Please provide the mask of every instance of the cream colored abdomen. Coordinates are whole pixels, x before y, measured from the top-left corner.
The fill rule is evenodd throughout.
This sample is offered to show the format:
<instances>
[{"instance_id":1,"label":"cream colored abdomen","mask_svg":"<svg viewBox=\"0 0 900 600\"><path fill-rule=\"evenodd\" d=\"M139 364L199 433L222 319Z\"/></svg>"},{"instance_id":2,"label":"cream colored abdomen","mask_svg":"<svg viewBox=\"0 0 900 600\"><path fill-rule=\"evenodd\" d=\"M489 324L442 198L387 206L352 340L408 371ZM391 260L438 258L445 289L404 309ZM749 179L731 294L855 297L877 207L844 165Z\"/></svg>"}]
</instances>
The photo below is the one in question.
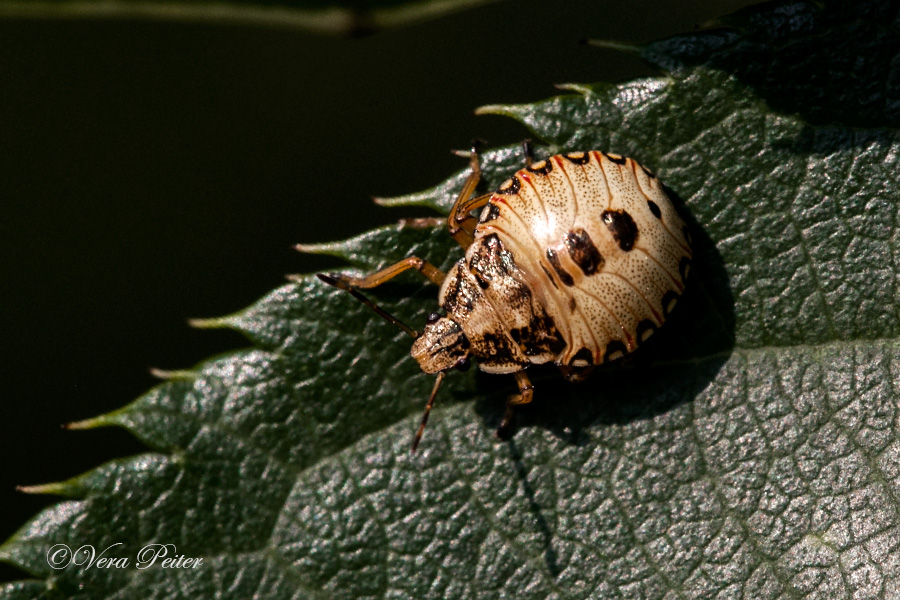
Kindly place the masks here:
<instances>
[{"instance_id":1,"label":"cream colored abdomen","mask_svg":"<svg viewBox=\"0 0 900 600\"><path fill-rule=\"evenodd\" d=\"M633 160L594 151L554 156L519 171L496 192L485 209L475 235L476 240L495 233L521 270L537 302L541 303L567 346L553 359L561 365L584 366L613 360L635 349L663 324L684 289L691 253L684 223L665 194L658 179Z\"/></svg>"}]
</instances>

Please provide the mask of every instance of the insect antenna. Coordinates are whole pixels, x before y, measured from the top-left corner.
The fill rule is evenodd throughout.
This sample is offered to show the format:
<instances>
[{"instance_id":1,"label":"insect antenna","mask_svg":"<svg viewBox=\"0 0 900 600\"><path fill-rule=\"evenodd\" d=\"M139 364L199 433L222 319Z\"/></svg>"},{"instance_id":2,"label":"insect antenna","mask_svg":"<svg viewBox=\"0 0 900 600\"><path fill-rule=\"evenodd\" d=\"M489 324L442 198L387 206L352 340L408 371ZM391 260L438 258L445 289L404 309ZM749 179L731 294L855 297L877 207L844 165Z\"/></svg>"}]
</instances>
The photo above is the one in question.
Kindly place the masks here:
<instances>
[{"instance_id":1,"label":"insect antenna","mask_svg":"<svg viewBox=\"0 0 900 600\"><path fill-rule=\"evenodd\" d=\"M316 276L322 281L329 285L348 292L359 301L373 310L377 314L389 322L397 326L407 334L414 339L418 338L420 333L406 325L390 314L378 306L358 291L342 280L319 272Z\"/></svg>"},{"instance_id":2,"label":"insect antenna","mask_svg":"<svg viewBox=\"0 0 900 600\"><path fill-rule=\"evenodd\" d=\"M427 403L422 419L411 446L411 452L415 453L422 437L437 393L445 376L446 372L443 371L438 373L433 389Z\"/></svg>"}]
</instances>

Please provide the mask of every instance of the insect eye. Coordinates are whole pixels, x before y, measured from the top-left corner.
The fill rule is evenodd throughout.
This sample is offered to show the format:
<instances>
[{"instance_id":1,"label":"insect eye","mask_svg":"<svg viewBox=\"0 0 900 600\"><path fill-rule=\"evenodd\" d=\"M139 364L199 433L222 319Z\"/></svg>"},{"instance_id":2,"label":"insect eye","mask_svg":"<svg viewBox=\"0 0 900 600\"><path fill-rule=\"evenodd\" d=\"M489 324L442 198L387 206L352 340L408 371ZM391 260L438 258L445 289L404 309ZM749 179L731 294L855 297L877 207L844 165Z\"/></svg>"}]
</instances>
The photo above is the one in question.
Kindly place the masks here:
<instances>
[{"instance_id":1,"label":"insect eye","mask_svg":"<svg viewBox=\"0 0 900 600\"><path fill-rule=\"evenodd\" d=\"M471 362L468 356L460 358L456 363L453 368L463 372L468 370L471 366Z\"/></svg>"},{"instance_id":2,"label":"insect eye","mask_svg":"<svg viewBox=\"0 0 900 600\"><path fill-rule=\"evenodd\" d=\"M438 321L441 317L440 313L433 312L428 315L428 316L426 320L426 323L430 325Z\"/></svg>"}]
</instances>

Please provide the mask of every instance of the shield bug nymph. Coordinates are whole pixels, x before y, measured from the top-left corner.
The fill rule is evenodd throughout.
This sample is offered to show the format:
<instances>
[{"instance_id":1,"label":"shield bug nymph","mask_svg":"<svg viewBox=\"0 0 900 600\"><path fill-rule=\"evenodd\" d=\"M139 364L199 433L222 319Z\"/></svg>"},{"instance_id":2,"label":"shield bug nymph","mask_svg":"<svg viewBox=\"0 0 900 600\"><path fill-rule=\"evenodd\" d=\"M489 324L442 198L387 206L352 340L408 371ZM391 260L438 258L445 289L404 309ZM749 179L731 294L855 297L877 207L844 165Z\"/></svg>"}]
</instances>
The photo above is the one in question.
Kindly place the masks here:
<instances>
[{"instance_id":1,"label":"shield bug nymph","mask_svg":"<svg viewBox=\"0 0 900 600\"><path fill-rule=\"evenodd\" d=\"M481 176L477 150L472 148L470 173L447 219L448 232L465 250L465 256L446 273L419 257L412 256L366 277L318 274L324 282L346 290L414 338L411 354L425 373L438 375L411 447L416 451L438 390L447 370L468 368L470 358L486 373L513 374L519 391L510 397L498 433L509 426L515 406L532 402L533 388L526 373L527 366L553 361L569 381L582 380L595 366L619 359L642 345L667 319L684 290L692 253L687 228L653 173L632 159L598 151L570 152L534 162L526 144L525 165L490 194L472 196ZM409 269L415 269L440 287L438 301L446 315L432 314L419 334L366 299L354 288L373 288ZM470 214L480 208L480 217Z\"/></svg>"}]
</instances>

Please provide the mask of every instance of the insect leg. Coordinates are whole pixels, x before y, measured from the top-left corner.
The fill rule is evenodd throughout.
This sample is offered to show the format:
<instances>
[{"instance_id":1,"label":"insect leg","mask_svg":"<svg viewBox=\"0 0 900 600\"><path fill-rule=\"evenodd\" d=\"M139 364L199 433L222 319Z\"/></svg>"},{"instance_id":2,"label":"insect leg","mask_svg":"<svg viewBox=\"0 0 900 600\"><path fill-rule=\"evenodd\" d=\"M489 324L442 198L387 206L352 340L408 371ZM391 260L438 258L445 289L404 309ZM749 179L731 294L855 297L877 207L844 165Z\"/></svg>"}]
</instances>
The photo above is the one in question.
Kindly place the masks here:
<instances>
[{"instance_id":1,"label":"insect leg","mask_svg":"<svg viewBox=\"0 0 900 600\"><path fill-rule=\"evenodd\" d=\"M421 334L403 323L346 283L345 281L336 279L326 274L318 273L317 277L325 283L343 290L347 292L362 303L370 308L377 314L389 322L397 326L415 340Z\"/></svg>"},{"instance_id":2,"label":"insect leg","mask_svg":"<svg viewBox=\"0 0 900 600\"><path fill-rule=\"evenodd\" d=\"M448 228L451 234L462 247L467 249L474 239L473 235L478 222L477 218L469 214L472 210L480 208L486 205L493 194L484 194L486 195L470 198L464 201L458 201L454 206L448 219ZM450 225L451 220L455 225L455 231Z\"/></svg>"},{"instance_id":3,"label":"insect leg","mask_svg":"<svg viewBox=\"0 0 900 600\"><path fill-rule=\"evenodd\" d=\"M365 289L376 287L409 269L415 269L433 282L439 285L443 282L446 275L435 266L420 258L411 256L370 275L363 277L356 277L340 274L332 274L331 277L352 286Z\"/></svg>"},{"instance_id":4,"label":"insect leg","mask_svg":"<svg viewBox=\"0 0 900 600\"><path fill-rule=\"evenodd\" d=\"M429 398L419 427L414 437L411 447L411 452L415 453L423 434L428 421L429 416L433 406L436 395L447 372L440 372L437 376L434 386Z\"/></svg>"},{"instance_id":5,"label":"insect leg","mask_svg":"<svg viewBox=\"0 0 900 600\"><path fill-rule=\"evenodd\" d=\"M507 402L506 412L496 433L498 437L505 437L511 424L514 414L514 407L530 403L533 398L533 387L524 369L513 373L519 388L519 393L508 397Z\"/></svg>"},{"instance_id":6,"label":"insect leg","mask_svg":"<svg viewBox=\"0 0 900 600\"><path fill-rule=\"evenodd\" d=\"M470 198L474 192L481 178L480 160L478 154L478 144L473 143L470 156L470 164L471 172L465 182L461 191L448 216L447 225L449 233L463 248L467 248L474 241L473 234L478 220L469 214L469 212L486 204L490 198L490 194L474 198Z\"/></svg>"}]
</instances>

